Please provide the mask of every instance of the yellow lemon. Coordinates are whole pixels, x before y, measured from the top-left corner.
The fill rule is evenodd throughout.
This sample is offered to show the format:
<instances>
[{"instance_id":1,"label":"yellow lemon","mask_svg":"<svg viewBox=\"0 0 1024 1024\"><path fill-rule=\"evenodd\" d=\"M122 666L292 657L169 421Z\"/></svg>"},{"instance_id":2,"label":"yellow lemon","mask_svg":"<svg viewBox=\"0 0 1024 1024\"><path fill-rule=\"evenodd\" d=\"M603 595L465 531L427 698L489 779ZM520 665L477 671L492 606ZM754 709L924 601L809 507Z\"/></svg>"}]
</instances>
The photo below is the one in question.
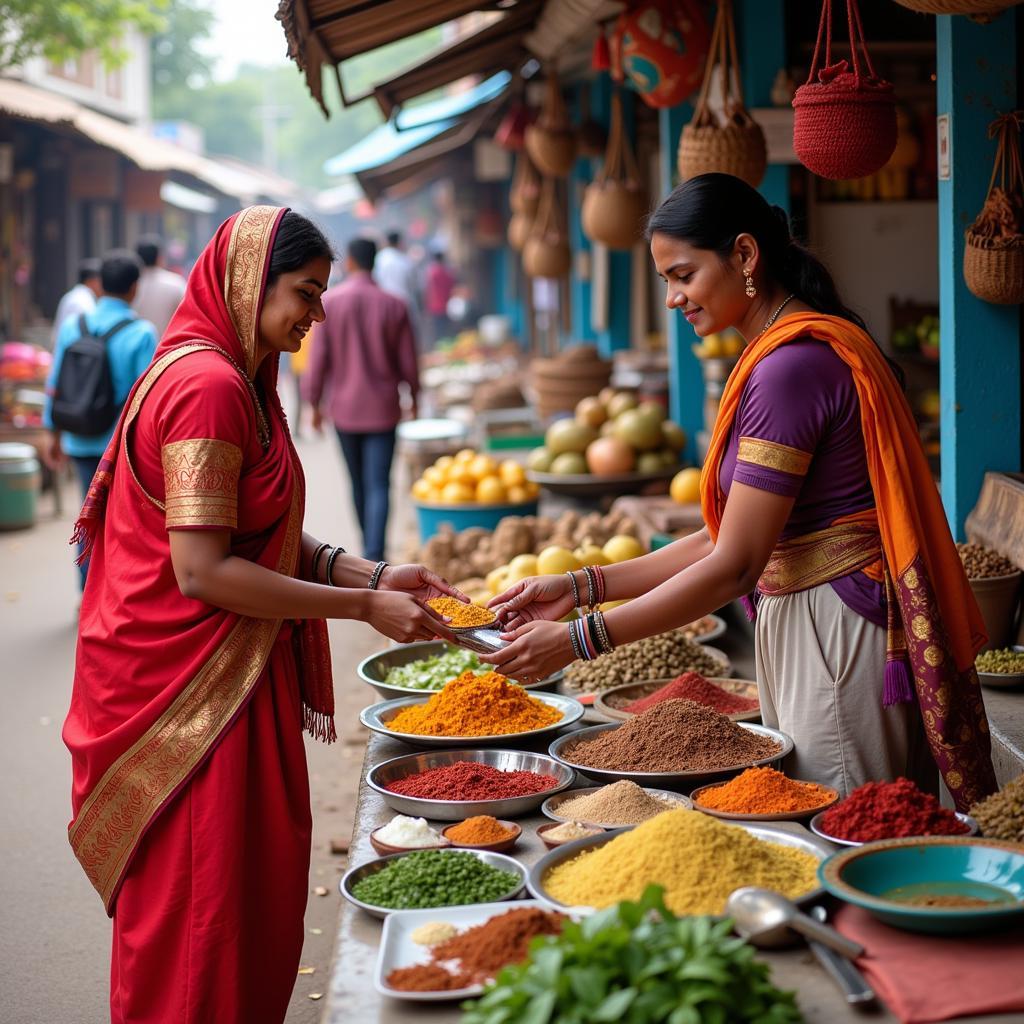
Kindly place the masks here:
<instances>
[{"instance_id":1,"label":"yellow lemon","mask_svg":"<svg viewBox=\"0 0 1024 1024\"><path fill-rule=\"evenodd\" d=\"M477 484L475 493L477 502L484 504L490 504L495 505L505 503L508 499L506 490L500 479L493 474L482 478Z\"/></svg>"},{"instance_id":2,"label":"yellow lemon","mask_svg":"<svg viewBox=\"0 0 1024 1024\"><path fill-rule=\"evenodd\" d=\"M674 501L681 504L691 504L700 502L700 470L694 467L690 467L682 470L674 476L670 486L670 494Z\"/></svg>"},{"instance_id":3,"label":"yellow lemon","mask_svg":"<svg viewBox=\"0 0 1024 1024\"><path fill-rule=\"evenodd\" d=\"M512 559L508 566L507 585L515 583L530 576L538 575L538 557L531 554L521 554Z\"/></svg>"},{"instance_id":4,"label":"yellow lemon","mask_svg":"<svg viewBox=\"0 0 1024 1024\"><path fill-rule=\"evenodd\" d=\"M446 471L451 467L454 462L454 458L450 455L446 455L438 458L434 463L434 467L442 471Z\"/></svg>"},{"instance_id":5,"label":"yellow lemon","mask_svg":"<svg viewBox=\"0 0 1024 1024\"><path fill-rule=\"evenodd\" d=\"M433 489L428 481L421 478L413 484L411 492L413 497L420 501L426 501Z\"/></svg>"},{"instance_id":6,"label":"yellow lemon","mask_svg":"<svg viewBox=\"0 0 1024 1024\"><path fill-rule=\"evenodd\" d=\"M435 467L430 467L424 471L422 479L430 486L436 488L440 488L444 486L447 481L447 477L444 471Z\"/></svg>"},{"instance_id":7,"label":"yellow lemon","mask_svg":"<svg viewBox=\"0 0 1024 1024\"><path fill-rule=\"evenodd\" d=\"M591 543L580 545L573 553L581 565L596 565L605 566L611 564L611 560L605 553L601 547Z\"/></svg>"},{"instance_id":8,"label":"yellow lemon","mask_svg":"<svg viewBox=\"0 0 1024 1024\"><path fill-rule=\"evenodd\" d=\"M525 503L531 500L531 496L524 486L512 485L507 489L508 500L510 504L518 504Z\"/></svg>"},{"instance_id":9,"label":"yellow lemon","mask_svg":"<svg viewBox=\"0 0 1024 1024\"><path fill-rule=\"evenodd\" d=\"M503 460L499 467L499 475L502 481L507 487L522 486L526 481L525 468L519 463L513 460Z\"/></svg>"},{"instance_id":10,"label":"yellow lemon","mask_svg":"<svg viewBox=\"0 0 1024 1024\"><path fill-rule=\"evenodd\" d=\"M571 571L578 571L581 567L580 562L570 550L560 546L553 545L544 549L537 558L537 572L542 575L553 574L559 574Z\"/></svg>"},{"instance_id":11,"label":"yellow lemon","mask_svg":"<svg viewBox=\"0 0 1024 1024\"><path fill-rule=\"evenodd\" d=\"M454 482L450 482L444 486L442 493L442 502L445 504L450 504L454 505L472 503L475 499L475 493L472 487L462 483Z\"/></svg>"},{"instance_id":12,"label":"yellow lemon","mask_svg":"<svg viewBox=\"0 0 1024 1024\"><path fill-rule=\"evenodd\" d=\"M448 470L446 474L447 483L461 484L475 490L477 480L472 470L471 463L463 461L462 463L455 463Z\"/></svg>"},{"instance_id":13,"label":"yellow lemon","mask_svg":"<svg viewBox=\"0 0 1024 1024\"><path fill-rule=\"evenodd\" d=\"M429 495L424 500L426 504L440 505L444 503L442 488L431 488Z\"/></svg>"},{"instance_id":14,"label":"yellow lemon","mask_svg":"<svg viewBox=\"0 0 1024 1024\"><path fill-rule=\"evenodd\" d=\"M469 466L475 480L478 482L489 476L495 476L498 472L498 466L495 460L491 457L485 454L479 454L474 457Z\"/></svg>"},{"instance_id":15,"label":"yellow lemon","mask_svg":"<svg viewBox=\"0 0 1024 1024\"><path fill-rule=\"evenodd\" d=\"M528 500L535 500L539 495L541 487L533 481L527 480L522 486L526 493Z\"/></svg>"},{"instance_id":16,"label":"yellow lemon","mask_svg":"<svg viewBox=\"0 0 1024 1024\"><path fill-rule=\"evenodd\" d=\"M485 581L487 589L490 592L491 596L495 596L505 589L508 570L508 566L504 565L498 567L487 574Z\"/></svg>"},{"instance_id":17,"label":"yellow lemon","mask_svg":"<svg viewBox=\"0 0 1024 1024\"><path fill-rule=\"evenodd\" d=\"M477 453L472 449L461 449L453 458L453 461L457 463L471 462L475 458Z\"/></svg>"},{"instance_id":18,"label":"yellow lemon","mask_svg":"<svg viewBox=\"0 0 1024 1024\"><path fill-rule=\"evenodd\" d=\"M603 550L605 555L613 562L621 562L641 556L645 553L644 548L636 538L626 535L618 535L611 538L605 545Z\"/></svg>"}]
</instances>

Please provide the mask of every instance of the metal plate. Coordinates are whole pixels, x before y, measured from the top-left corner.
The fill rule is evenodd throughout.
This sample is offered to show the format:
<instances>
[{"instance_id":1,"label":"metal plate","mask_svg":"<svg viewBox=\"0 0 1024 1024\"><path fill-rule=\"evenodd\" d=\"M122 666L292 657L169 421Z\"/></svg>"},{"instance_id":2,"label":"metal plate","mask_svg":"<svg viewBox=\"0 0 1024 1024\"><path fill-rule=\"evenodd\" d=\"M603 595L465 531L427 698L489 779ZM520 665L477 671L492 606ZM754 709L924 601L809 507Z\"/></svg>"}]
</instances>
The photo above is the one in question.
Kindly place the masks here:
<instances>
[{"instance_id":1,"label":"metal plate","mask_svg":"<svg viewBox=\"0 0 1024 1024\"><path fill-rule=\"evenodd\" d=\"M558 813L558 809L562 803L574 798L598 792L604 786L596 786L569 790L557 795L548 798L541 806L541 813L557 822L578 821L584 824L596 825L608 829L615 829L624 827L621 822L600 822L576 817L570 818ZM677 807L681 806L687 809L693 809L693 803L691 799L683 795L665 790L648 788L644 791L653 797L657 797L670 801ZM675 808L665 807L666 810Z\"/></svg>"},{"instance_id":2,"label":"metal plate","mask_svg":"<svg viewBox=\"0 0 1024 1024\"><path fill-rule=\"evenodd\" d=\"M387 805L399 813L443 821L459 821L475 815L489 815L499 818L518 818L535 811L547 798L568 788L574 783L576 776L572 769L545 754L503 749L427 751L399 756L376 765L367 775L367 785L381 796ZM554 777L558 785L547 790L525 796L491 800L455 801L407 796L390 791L388 785L414 774L459 762L470 761L489 765L503 771L527 771Z\"/></svg>"},{"instance_id":3,"label":"metal plate","mask_svg":"<svg viewBox=\"0 0 1024 1024\"><path fill-rule=\"evenodd\" d=\"M348 870L339 882L340 892L348 901L372 916L382 919L388 916L393 910L366 903L358 899L352 892L352 887L364 878L379 871L390 862L408 856L413 852L424 851L410 851L377 858ZM517 881L497 902L503 902L514 898L523 890L526 878L526 869L514 858L494 852L462 849L457 850L446 848L435 852L445 855L453 853L467 853L498 869L514 874Z\"/></svg>"},{"instance_id":4,"label":"metal plate","mask_svg":"<svg viewBox=\"0 0 1024 1024\"><path fill-rule=\"evenodd\" d=\"M684 466L680 465L654 474L631 473L602 476L587 474L577 474L567 475L544 473L528 470L527 479L552 492L569 496L592 497L613 494L618 495L634 493L653 483L670 480Z\"/></svg>"},{"instance_id":5,"label":"metal plate","mask_svg":"<svg viewBox=\"0 0 1024 1024\"><path fill-rule=\"evenodd\" d=\"M824 787L831 795L827 801L803 811L793 811L769 814L749 814L721 811L704 805L701 800L703 794L725 783L718 782L699 787L691 792L691 797L695 809L711 816L731 821L802 821L826 810L839 800L839 792L831 787Z\"/></svg>"},{"instance_id":6,"label":"metal plate","mask_svg":"<svg viewBox=\"0 0 1024 1024\"><path fill-rule=\"evenodd\" d=\"M559 864L589 850L598 848L613 839L630 831L633 827L627 827L561 845L552 850L539 860L528 871L527 886L531 894L551 909L566 911L569 906L547 895L543 885L543 880L547 872ZM801 850L812 855L821 863L834 852L827 844L812 836L801 835L782 828L736 822L729 823L730 827L742 828L760 839ZM801 905L808 904L821 897L825 891L819 886L793 901ZM595 908L587 907L572 907L573 911L581 913L591 913Z\"/></svg>"},{"instance_id":7,"label":"metal plate","mask_svg":"<svg viewBox=\"0 0 1024 1024\"><path fill-rule=\"evenodd\" d=\"M367 728L384 736L400 740L408 745L427 748L438 747L483 746L508 743L513 740L535 740L552 734L577 722L585 714L585 708L575 699L555 694L542 692L530 694L536 699L560 711L563 715L560 720L549 725L523 732L468 737L430 736L392 731L386 724L400 711L408 707L425 704L432 695L405 697L381 702L362 709L358 720Z\"/></svg>"},{"instance_id":8,"label":"metal plate","mask_svg":"<svg viewBox=\"0 0 1024 1024\"><path fill-rule=\"evenodd\" d=\"M815 835L830 843L845 847L859 847L866 844L862 841L855 841L837 838L827 833L821 826L822 819L826 811L822 811L812 817L808 826ZM956 817L969 827L970 831L955 838L967 838L978 835L979 830L978 821L965 813L956 812ZM891 837L895 838L927 838L925 837Z\"/></svg>"},{"instance_id":9,"label":"metal plate","mask_svg":"<svg viewBox=\"0 0 1024 1024\"><path fill-rule=\"evenodd\" d=\"M778 730L761 725L746 723L736 723L738 727L772 738L782 745L778 753L766 758L713 770L674 772L633 772L594 768L575 763L562 755L562 751L567 745L596 737L599 733L621 727L622 723L613 723L579 730L555 740L549 747L549 754L582 775L604 784L627 778L643 787L690 788L706 780L714 780L736 774L748 768L771 764L781 761L795 747L792 738Z\"/></svg>"},{"instance_id":10,"label":"metal plate","mask_svg":"<svg viewBox=\"0 0 1024 1024\"><path fill-rule=\"evenodd\" d=\"M984 686L995 689L1013 689L1024 687L1024 673L995 673L978 671L979 682Z\"/></svg>"},{"instance_id":11,"label":"metal plate","mask_svg":"<svg viewBox=\"0 0 1024 1024\"><path fill-rule=\"evenodd\" d=\"M725 620L719 616L714 614L709 614L701 618L707 618L714 621L714 627L710 629L698 636L694 636L693 640L698 643L704 644L709 643L721 637L727 631L727 624Z\"/></svg>"}]
</instances>

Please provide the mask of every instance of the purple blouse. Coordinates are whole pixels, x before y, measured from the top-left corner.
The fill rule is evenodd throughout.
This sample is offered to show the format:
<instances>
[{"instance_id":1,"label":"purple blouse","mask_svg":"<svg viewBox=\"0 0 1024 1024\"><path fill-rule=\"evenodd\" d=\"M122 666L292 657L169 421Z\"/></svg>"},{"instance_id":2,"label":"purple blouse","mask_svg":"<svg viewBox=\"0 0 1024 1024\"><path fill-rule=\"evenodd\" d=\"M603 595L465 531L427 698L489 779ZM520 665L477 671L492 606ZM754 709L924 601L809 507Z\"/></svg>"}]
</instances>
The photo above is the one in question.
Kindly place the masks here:
<instances>
[{"instance_id":1,"label":"purple blouse","mask_svg":"<svg viewBox=\"0 0 1024 1024\"><path fill-rule=\"evenodd\" d=\"M727 495L733 481L797 499L781 538L803 535L827 527L837 518L873 507L875 503L868 473L857 392L850 369L826 343L812 340L787 343L759 361L748 378L720 467L720 482ZM830 582L837 595L850 608L881 627L886 625L884 587L858 571Z\"/></svg>"}]
</instances>

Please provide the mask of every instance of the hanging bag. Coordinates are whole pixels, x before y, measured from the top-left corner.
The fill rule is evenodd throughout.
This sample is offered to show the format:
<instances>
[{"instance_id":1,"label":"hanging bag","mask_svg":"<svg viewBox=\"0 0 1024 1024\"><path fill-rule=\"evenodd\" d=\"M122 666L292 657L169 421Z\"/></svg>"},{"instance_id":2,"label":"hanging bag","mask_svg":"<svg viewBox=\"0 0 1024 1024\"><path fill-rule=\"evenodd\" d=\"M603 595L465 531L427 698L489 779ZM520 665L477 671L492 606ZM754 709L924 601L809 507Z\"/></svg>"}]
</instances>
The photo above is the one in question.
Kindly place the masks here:
<instances>
[{"instance_id":1,"label":"hanging bag","mask_svg":"<svg viewBox=\"0 0 1024 1024\"><path fill-rule=\"evenodd\" d=\"M523 249L522 258L523 268L528 277L561 278L567 276L571 266L571 253L562 217L557 205L556 182L553 178L544 178L539 210Z\"/></svg>"},{"instance_id":2,"label":"hanging bag","mask_svg":"<svg viewBox=\"0 0 1024 1024\"><path fill-rule=\"evenodd\" d=\"M984 23L990 21L1005 10L1021 2L1021 0L895 0L902 6L919 13L939 15L966 15L977 21Z\"/></svg>"},{"instance_id":3,"label":"hanging bag","mask_svg":"<svg viewBox=\"0 0 1024 1024\"><path fill-rule=\"evenodd\" d=\"M797 89L792 104L795 110L794 127L794 149L802 164L819 177L837 180L861 178L874 173L887 163L895 148L897 139L896 111L892 85L876 75L865 41L857 0L846 0L849 35L853 72L847 60L832 61L832 0L823 0L817 41L807 82ZM819 64L824 42L824 65Z\"/></svg>"},{"instance_id":4,"label":"hanging bag","mask_svg":"<svg viewBox=\"0 0 1024 1024\"><path fill-rule=\"evenodd\" d=\"M966 240L963 269L965 282L972 294L986 302L1004 305L1024 303L1024 176L1020 148L1021 129L1024 124L1024 109L1000 116L990 124L988 138L998 137L998 147L987 196L981 212L965 233Z\"/></svg>"},{"instance_id":5,"label":"hanging bag","mask_svg":"<svg viewBox=\"0 0 1024 1024\"><path fill-rule=\"evenodd\" d=\"M727 173L742 179L756 188L763 179L767 163L766 143L762 129L753 119L745 107L739 66L731 0L720 0L703 81L692 120L681 133L677 159L680 177L684 180L709 172ZM716 65L720 68L725 123L720 125L708 102Z\"/></svg>"},{"instance_id":6,"label":"hanging bag","mask_svg":"<svg viewBox=\"0 0 1024 1024\"><path fill-rule=\"evenodd\" d=\"M547 75L545 99L539 115L535 123L527 125L524 136L526 150L535 165L543 175L551 177L564 177L570 172L576 156L577 138L569 119L556 71L552 66Z\"/></svg>"}]
</instances>

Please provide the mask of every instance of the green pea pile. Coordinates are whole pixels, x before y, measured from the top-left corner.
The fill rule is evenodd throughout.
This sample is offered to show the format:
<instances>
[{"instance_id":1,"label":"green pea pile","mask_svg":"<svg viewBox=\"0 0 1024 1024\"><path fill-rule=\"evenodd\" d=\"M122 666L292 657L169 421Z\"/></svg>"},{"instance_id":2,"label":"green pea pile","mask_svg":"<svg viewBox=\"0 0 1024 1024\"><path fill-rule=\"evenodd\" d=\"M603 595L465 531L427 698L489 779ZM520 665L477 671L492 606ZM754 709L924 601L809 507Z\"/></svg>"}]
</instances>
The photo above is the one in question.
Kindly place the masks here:
<instances>
[{"instance_id":1,"label":"green pea pile","mask_svg":"<svg viewBox=\"0 0 1024 1024\"><path fill-rule=\"evenodd\" d=\"M982 652L976 659L976 669L980 672L1003 674L1009 674L1024 673L1024 651L1016 651L1010 648L1005 648Z\"/></svg>"},{"instance_id":2,"label":"green pea pile","mask_svg":"<svg viewBox=\"0 0 1024 1024\"><path fill-rule=\"evenodd\" d=\"M416 909L492 902L508 894L518 881L516 875L494 867L468 852L431 850L414 852L391 861L379 871L360 880L352 888L353 895L362 902L389 909Z\"/></svg>"}]
</instances>

